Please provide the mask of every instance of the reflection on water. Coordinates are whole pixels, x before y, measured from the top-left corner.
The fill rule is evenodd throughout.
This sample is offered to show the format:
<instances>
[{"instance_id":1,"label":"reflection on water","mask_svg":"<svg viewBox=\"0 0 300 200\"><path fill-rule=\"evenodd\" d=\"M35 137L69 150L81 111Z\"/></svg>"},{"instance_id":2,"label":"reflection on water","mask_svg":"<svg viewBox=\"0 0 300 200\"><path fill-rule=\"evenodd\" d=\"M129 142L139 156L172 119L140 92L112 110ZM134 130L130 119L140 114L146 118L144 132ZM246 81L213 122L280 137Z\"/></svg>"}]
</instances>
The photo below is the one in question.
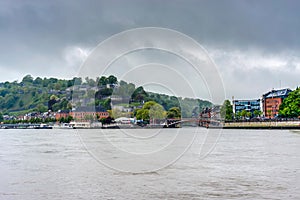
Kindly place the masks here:
<instances>
[{"instance_id":1,"label":"reflection on water","mask_svg":"<svg viewBox=\"0 0 300 200\"><path fill-rule=\"evenodd\" d=\"M0 199L105 199L300 199L299 187L300 183L300 134L287 131L273 130L223 130L215 148L208 156L201 158L199 154L204 141L205 129L198 131L192 145L179 160L156 171L149 171L145 173L137 173L133 170L129 173L110 169L101 164L86 151L86 147L93 152L95 157L107 163L118 164L121 168L126 165L127 169L140 169L141 166L162 164L171 152L179 153L190 143L183 138L191 138L195 131L191 128L181 130L176 142L166 143L177 134L175 129L165 131L159 134L159 139L145 140L139 140L139 142L129 142L125 136L120 134L119 130L105 130L101 132L97 130L81 130L77 132L73 130L0 130ZM128 154L123 154L115 149L136 154L149 155L157 149L166 156L159 155L146 157L138 161ZM131 134L143 136L150 135L146 130L134 130ZM165 148L166 144L173 144L169 149ZM213 131L211 136L219 137ZM109 147L107 141L111 142ZM113 144L116 149L111 148Z\"/></svg>"}]
</instances>

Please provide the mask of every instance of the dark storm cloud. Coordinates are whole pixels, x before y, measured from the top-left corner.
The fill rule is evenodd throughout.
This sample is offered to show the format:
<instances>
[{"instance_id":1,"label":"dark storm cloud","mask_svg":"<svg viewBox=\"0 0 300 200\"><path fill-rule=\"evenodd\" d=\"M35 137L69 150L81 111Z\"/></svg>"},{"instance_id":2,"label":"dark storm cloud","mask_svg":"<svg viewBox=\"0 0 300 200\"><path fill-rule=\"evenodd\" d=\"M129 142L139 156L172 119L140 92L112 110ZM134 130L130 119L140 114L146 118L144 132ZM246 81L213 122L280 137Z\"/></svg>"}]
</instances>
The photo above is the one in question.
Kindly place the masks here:
<instances>
[{"instance_id":1,"label":"dark storm cloud","mask_svg":"<svg viewBox=\"0 0 300 200\"><path fill-rule=\"evenodd\" d=\"M160 1L156 0L148 1L142 1L138 0L134 1L75 1L71 0L57 1L23 1L1 1L0 23L1 27L1 43L18 42L22 44L32 45L41 49L53 48L54 49L66 44L83 43L88 43L92 44L120 31L130 28L146 26L160 26L174 29L183 32L204 43L219 45L254 46L260 46L264 48L272 47L289 48L299 48L300 12L297 11L300 6L300 1L278 1L274 0L256 1L178 1Z\"/></svg>"}]
</instances>

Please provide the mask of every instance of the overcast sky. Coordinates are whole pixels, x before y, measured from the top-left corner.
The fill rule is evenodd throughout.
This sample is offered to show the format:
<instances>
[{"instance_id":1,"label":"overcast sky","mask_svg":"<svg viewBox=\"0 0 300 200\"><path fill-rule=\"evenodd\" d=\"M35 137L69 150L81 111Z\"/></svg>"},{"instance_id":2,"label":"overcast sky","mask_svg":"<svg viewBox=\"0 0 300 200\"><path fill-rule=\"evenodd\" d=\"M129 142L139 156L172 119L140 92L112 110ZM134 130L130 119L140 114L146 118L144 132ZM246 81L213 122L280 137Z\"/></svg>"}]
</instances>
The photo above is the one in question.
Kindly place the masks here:
<instances>
[{"instance_id":1,"label":"overcast sky","mask_svg":"<svg viewBox=\"0 0 300 200\"><path fill-rule=\"evenodd\" d=\"M77 75L82 63L93 49L101 42L111 36L125 30L142 27L160 27L172 29L183 33L193 38L206 49L209 55L215 62L223 80L227 98L235 97L237 99L258 98L264 93L273 88L286 87L293 89L300 84L300 1L284 0L256 0L215 0L200 1L184 0L163 1L159 0L138 0L134 1L126 0L113 1L87 0L53 0L49 1L37 0L0 0L0 81L7 81L21 80L24 75L31 74L35 77L48 77L71 78Z\"/></svg>"}]
</instances>

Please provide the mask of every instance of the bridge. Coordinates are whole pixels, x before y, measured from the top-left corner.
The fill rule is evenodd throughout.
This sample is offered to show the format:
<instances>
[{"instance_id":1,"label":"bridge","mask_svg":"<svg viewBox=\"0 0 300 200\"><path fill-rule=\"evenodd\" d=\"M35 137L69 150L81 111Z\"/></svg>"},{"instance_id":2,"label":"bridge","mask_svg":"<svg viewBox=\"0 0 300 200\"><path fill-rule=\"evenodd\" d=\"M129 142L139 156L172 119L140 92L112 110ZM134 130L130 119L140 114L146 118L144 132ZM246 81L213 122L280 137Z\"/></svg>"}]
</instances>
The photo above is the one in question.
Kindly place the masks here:
<instances>
[{"instance_id":1,"label":"bridge","mask_svg":"<svg viewBox=\"0 0 300 200\"><path fill-rule=\"evenodd\" d=\"M197 126L208 128L214 128L221 127L223 126L223 122L221 119L203 118L183 118L181 119L167 119L167 121L165 127L168 128L179 128L181 124L185 124L184 123L188 124L193 124Z\"/></svg>"}]
</instances>

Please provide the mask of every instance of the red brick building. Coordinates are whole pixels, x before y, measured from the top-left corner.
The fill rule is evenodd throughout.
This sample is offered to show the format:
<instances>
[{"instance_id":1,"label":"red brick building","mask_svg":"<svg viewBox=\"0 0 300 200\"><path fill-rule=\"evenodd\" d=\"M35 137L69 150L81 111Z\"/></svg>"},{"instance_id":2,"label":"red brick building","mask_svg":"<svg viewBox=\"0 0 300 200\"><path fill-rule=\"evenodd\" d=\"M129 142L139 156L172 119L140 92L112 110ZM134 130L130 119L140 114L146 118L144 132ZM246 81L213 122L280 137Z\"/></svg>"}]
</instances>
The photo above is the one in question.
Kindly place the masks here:
<instances>
[{"instance_id":1,"label":"red brick building","mask_svg":"<svg viewBox=\"0 0 300 200\"><path fill-rule=\"evenodd\" d=\"M263 109L264 116L267 118L273 118L277 116L278 114L279 108L284 99L285 99L292 90L288 89L274 90L273 90L263 95L262 99Z\"/></svg>"},{"instance_id":2,"label":"red brick building","mask_svg":"<svg viewBox=\"0 0 300 200\"><path fill-rule=\"evenodd\" d=\"M95 120L98 118L100 119L102 118L106 118L110 115L109 114L106 110L101 107L78 107L80 108L76 108L76 110L72 110L70 113L70 114L73 118L76 121L80 121Z\"/></svg>"},{"instance_id":3,"label":"red brick building","mask_svg":"<svg viewBox=\"0 0 300 200\"><path fill-rule=\"evenodd\" d=\"M220 121L221 122L222 121L220 112L221 108L221 106L216 106L212 108L205 108L199 115L199 126L208 128L209 127L220 127L221 125Z\"/></svg>"},{"instance_id":4,"label":"red brick building","mask_svg":"<svg viewBox=\"0 0 300 200\"><path fill-rule=\"evenodd\" d=\"M63 118L67 118L70 114L69 110L61 110L63 111L59 111L55 114L55 118L57 121L63 117Z\"/></svg>"}]
</instances>

